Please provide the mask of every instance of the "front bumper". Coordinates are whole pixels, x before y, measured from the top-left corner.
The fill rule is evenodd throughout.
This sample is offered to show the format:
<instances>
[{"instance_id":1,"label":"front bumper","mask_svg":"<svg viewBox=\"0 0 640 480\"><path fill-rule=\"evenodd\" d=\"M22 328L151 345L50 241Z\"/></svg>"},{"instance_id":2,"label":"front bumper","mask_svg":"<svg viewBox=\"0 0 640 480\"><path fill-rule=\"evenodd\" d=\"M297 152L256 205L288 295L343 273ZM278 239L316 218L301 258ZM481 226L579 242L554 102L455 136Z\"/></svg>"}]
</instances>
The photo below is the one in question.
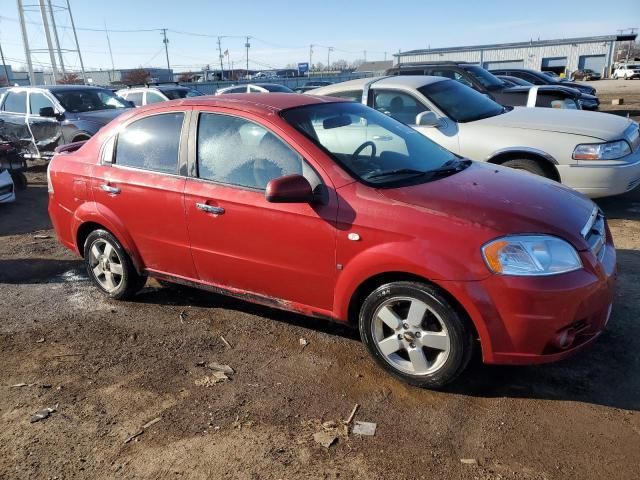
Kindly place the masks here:
<instances>
[{"instance_id":1,"label":"front bumper","mask_svg":"<svg viewBox=\"0 0 640 480\"><path fill-rule=\"evenodd\" d=\"M608 322L613 300L616 275L616 252L609 238L601 263L590 251L580 253L584 268L577 271L549 277L521 277L493 275L480 282L449 282L445 286L462 304L471 317L480 336L484 363L500 364L534 364L552 362L568 357L585 348L597 338Z\"/></svg>"},{"instance_id":2,"label":"front bumper","mask_svg":"<svg viewBox=\"0 0 640 480\"><path fill-rule=\"evenodd\" d=\"M588 162L584 161L568 165L556 165L562 183L592 198L611 196L625 193L632 190L640 184L640 150L637 150L622 161Z\"/></svg>"},{"instance_id":3,"label":"front bumper","mask_svg":"<svg viewBox=\"0 0 640 480\"><path fill-rule=\"evenodd\" d=\"M3 170L0 174L0 203L7 203L15 201L15 190L13 181L11 176L8 170Z\"/></svg>"}]
</instances>

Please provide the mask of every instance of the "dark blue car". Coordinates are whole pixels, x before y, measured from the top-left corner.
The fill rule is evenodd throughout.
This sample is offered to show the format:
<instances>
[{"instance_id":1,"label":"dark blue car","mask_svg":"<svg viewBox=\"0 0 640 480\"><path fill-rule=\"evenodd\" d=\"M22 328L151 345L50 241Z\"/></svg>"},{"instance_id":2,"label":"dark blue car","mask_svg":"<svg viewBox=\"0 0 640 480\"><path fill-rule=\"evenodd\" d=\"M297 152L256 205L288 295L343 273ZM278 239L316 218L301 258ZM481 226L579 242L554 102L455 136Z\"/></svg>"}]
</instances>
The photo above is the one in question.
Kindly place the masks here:
<instances>
[{"instance_id":1,"label":"dark blue car","mask_svg":"<svg viewBox=\"0 0 640 480\"><path fill-rule=\"evenodd\" d=\"M3 89L0 98L0 137L13 143L20 148L26 158L50 158L57 146L77 141L86 140L117 116L132 107L131 103L117 96L110 90L103 88L79 85L55 85L57 86L15 87Z\"/></svg>"}]
</instances>

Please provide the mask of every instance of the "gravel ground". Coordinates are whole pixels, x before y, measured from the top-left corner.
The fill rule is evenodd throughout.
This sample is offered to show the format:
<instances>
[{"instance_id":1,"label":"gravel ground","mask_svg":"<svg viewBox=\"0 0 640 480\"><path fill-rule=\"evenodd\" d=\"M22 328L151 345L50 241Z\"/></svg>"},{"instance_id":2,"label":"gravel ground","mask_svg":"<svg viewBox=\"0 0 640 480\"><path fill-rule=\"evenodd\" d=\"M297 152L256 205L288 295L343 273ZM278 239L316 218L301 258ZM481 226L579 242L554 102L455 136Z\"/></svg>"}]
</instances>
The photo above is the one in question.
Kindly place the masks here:
<instances>
[{"instance_id":1,"label":"gravel ground","mask_svg":"<svg viewBox=\"0 0 640 480\"><path fill-rule=\"evenodd\" d=\"M30 172L31 185L13 205L0 205L0 479L90 478L379 479L634 479L640 470L640 370L638 313L640 309L640 191L599 201L610 220L619 255L619 287L609 327L591 349L575 358L557 364L531 367L503 367L474 365L460 382L444 393L422 390L398 383L372 364L355 330L190 289L162 288L152 280L132 302L106 300L89 284L80 261L56 243L46 212L47 193L43 172ZM354 420L378 423L374 437L349 434L324 422L345 420L356 403L360 405ZM204 386L202 380L213 375L208 362L228 363L235 371L229 381ZM601 82L595 82L604 100L620 93L605 91L610 83L638 90L623 95L640 103L640 82ZM313 434L324 431L338 437L329 449L315 443ZM55 408L48 418L32 424L30 418L43 408Z\"/></svg>"}]
</instances>

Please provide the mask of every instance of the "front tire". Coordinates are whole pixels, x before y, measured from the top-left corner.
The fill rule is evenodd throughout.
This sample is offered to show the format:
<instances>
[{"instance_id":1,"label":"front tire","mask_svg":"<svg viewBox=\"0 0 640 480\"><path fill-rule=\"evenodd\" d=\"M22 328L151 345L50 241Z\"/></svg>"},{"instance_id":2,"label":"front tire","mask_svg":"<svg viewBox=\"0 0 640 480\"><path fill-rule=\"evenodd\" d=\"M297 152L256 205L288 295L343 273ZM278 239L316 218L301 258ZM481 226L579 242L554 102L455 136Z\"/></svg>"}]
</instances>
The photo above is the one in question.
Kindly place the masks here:
<instances>
[{"instance_id":1,"label":"front tire","mask_svg":"<svg viewBox=\"0 0 640 480\"><path fill-rule=\"evenodd\" d=\"M417 282L402 281L389 283L379 287L366 298L361 307L359 319L359 329L364 343L378 365L395 377L410 384L426 388L440 388L456 379L464 370L468 364L473 350L473 339L470 327L466 320L438 289L430 285Z\"/></svg>"},{"instance_id":2,"label":"front tire","mask_svg":"<svg viewBox=\"0 0 640 480\"><path fill-rule=\"evenodd\" d=\"M138 274L130 257L117 240L110 232L99 228L89 234L84 245L84 258L88 275L95 285L106 295L115 299L127 299L133 297L144 285L147 277Z\"/></svg>"}]
</instances>

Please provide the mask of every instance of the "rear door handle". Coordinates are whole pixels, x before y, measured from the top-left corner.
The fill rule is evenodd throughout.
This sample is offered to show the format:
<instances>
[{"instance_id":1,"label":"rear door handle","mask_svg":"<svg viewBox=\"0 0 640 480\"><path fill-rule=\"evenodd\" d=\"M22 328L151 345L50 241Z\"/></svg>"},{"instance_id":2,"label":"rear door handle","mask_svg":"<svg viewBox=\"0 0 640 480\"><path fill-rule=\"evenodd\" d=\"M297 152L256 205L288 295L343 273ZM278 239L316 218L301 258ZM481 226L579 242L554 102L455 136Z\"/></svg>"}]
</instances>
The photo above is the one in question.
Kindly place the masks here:
<instances>
[{"instance_id":1,"label":"rear door handle","mask_svg":"<svg viewBox=\"0 0 640 480\"><path fill-rule=\"evenodd\" d=\"M118 194L121 192L120 188L111 186L112 185L106 184L101 184L100 187L102 190L110 194Z\"/></svg>"},{"instance_id":2,"label":"rear door handle","mask_svg":"<svg viewBox=\"0 0 640 480\"><path fill-rule=\"evenodd\" d=\"M214 206L203 203L196 203L196 208L203 211L207 213L211 213L215 215L220 215L225 213L225 209L221 207Z\"/></svg>"}]
</instances>

